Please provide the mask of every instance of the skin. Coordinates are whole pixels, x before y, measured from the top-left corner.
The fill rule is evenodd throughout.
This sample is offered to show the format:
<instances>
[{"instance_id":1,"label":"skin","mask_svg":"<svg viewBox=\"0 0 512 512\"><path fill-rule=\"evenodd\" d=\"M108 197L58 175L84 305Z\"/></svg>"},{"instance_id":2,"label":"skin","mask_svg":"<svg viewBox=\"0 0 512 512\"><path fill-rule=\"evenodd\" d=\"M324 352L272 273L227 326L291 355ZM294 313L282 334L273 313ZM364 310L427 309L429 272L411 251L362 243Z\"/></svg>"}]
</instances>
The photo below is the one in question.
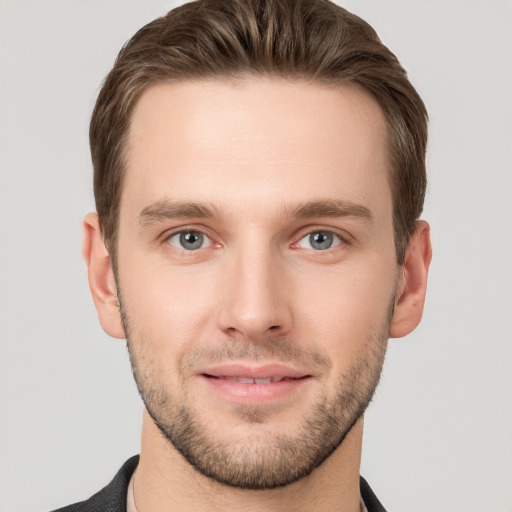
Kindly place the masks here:
<instances>
[{"instance_id":1,"label":"skin","mask_svg":"<svg viewBox=\"0 0 512 512\"><path fill-rule=\"evenodd\" d=\"M379 106L368 94L346 85L329 88L319 84L252 77L248 80L179 82L156 85L144 93L134 113L128 143L128 161L120 208L117 285L95 213L86 216L83 252L89 268L89 282L103 328L109 335L123 339L129 327L131 356L142 383L159 398L181 400L196 416L211 437L227 446L265 448L281 438L301 439L305 420L315 415L318 403L336 404L341 383L350 388L372 388L371 374L378 379L388 337L401 337L412 331L421 320L431 253L428 225L422 220L410 242L404 266L397 266L392 225L392 198L388 180L385 119ZM141 458L135 481L135 499L139 512L167 510L238 510L359 510L359 473L363 420L360 416L340 446L311 473L290 485L267 490L239 489L216 482L195 470L163 436L146 410L143 423ZM252 400L241 403L209 386L198 373L214 364L234 361L255 367L285 362L311 377L285 395L262 403ZM182 229L204 233L208 238L200 249L190 252L181 247L178 232ZM325 250L314 250L308 237L312 232L334 233L333 246ZM211 209L206 217L197 208L176 214L176 203L194 203ZM315 353L323 363L315 365L301 355ZM345 377L353 372L362 377L355 383ZM271 349L284 339L283 352ZM124 326L118 302L122 298ZM313 201L315 208L301 208Z\"/></svg>"}]
</instances>

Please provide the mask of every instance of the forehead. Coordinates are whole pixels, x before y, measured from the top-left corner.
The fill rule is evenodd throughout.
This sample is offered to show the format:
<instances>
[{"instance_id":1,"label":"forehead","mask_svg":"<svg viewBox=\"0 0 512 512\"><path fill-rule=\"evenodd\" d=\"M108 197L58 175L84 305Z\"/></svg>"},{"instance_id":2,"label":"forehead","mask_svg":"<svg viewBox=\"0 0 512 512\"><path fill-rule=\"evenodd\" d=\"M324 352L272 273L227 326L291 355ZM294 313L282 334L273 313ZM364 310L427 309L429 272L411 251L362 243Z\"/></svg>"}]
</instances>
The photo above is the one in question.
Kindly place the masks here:
<instances>
[{"instance_id":1,"label":"forehead","mask_svg":"<svg viewBox=\"0 0 512 512\"><path fill-rule=\"evenodd\" d=\"M386 122L378 103L365 92L351 86L327 86L316 83L265 78L247 78L234 80L187 81L158 84L148 89L142 96L135 110L131 123L127 149L128 159L121 204L137 205L141 209L160 199L192 200L218 203L229 209L259 201L270 208L286 201L302 202L330 195L364 204L383 194L390 200L390 190L387 177Z\"/></svg>"}]
</instances>

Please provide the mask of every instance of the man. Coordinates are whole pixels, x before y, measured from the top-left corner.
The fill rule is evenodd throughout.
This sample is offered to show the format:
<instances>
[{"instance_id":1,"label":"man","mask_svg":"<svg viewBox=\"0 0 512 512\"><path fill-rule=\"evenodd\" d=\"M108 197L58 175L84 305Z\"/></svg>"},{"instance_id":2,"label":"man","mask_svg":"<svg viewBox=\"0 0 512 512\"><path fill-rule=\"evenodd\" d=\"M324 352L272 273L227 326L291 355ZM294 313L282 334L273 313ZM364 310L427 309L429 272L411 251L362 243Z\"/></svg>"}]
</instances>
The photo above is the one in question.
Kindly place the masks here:
<instances>
[{"instance_id":1,"label":"man","mask_svg":"<svg viewBox=\"0 0 512 512\"><path fill-rule=\"evenodd\" d=\"M179 7L141 29L122 50L99 95L90 130L97 212L86 217L83 251L89 272L89 283L102 326L111 337L126 338L135 379L145 405L140 456L128 460L110 484L87 501L60 510L156 512L166 510L378 511L384 509L359 473L364 412L377 386L389 337L401 337L412 331L421 319L431 252L428 224L420 220L425 190L426 109L397 60L365 22L326 0L202 0Z\"/></svg>"}]
</instances>

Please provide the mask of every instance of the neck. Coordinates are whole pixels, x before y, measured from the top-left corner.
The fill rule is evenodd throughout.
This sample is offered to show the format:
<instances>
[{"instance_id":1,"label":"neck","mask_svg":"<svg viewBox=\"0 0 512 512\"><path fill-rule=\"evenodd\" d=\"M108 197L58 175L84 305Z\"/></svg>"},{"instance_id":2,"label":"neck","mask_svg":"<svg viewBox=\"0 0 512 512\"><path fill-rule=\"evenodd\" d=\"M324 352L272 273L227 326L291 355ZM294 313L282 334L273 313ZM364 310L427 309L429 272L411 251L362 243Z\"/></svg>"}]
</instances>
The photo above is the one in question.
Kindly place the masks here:
<instances>
[{"instance_id":1,"label":"neck","mask_svg":"<svg viewBox=\"0 0 512 512\"><path fill-rule=\"evenodd\" d=\"M342 512L355 512L360 510L359 473L361 452L363 419L359 420L348 434L340 447L322 464L308 476L290 485L280 488L268 490L248 490L233 488L216 482L196 471L162 435L147 412L144 412L140 461L137 471L134 493L137 512L163 512L171 509L178 512L193 510L197 512L212 512L228 510L235 512L259 511L276 512L293 510L298 512L315 510L319 512L336 510Z\"/></svg>"}]
</instances>

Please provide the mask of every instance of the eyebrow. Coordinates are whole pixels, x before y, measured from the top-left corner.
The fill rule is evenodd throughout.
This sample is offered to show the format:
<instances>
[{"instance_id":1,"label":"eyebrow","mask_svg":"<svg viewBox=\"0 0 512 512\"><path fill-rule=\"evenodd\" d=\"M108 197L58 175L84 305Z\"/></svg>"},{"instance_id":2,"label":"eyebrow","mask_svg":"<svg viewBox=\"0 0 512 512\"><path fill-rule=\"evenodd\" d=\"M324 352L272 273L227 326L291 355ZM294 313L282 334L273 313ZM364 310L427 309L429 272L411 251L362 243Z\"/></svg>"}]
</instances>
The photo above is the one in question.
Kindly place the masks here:
<instances>
[{"instance_id":1,"label":"eyebrow","mask_svg":"<svg viewBox=\"0 0 512 512\"><path fill-rule=\"evenodd\" d=\"M320 217L340 218L345 217L350 217L355 219L372 220L372 215L369 209L365 206L348 201L327 199L329 200L318 200L301 203L293 206L285 206L283 209L283 217L301 219ZM216 207L208 203L204 203L184 201L161 200L146 207L139 213L139 222L142 226L165 220L179 218L212 218L219 214Z\"/></svg>"},{"instance_id":2,"label":"eyebrow","mask_svg":"<svg viewBox=\"0 0 512 512\"><path fill-rule=\"evenodd\" d=\"M347 217L366 220L371 220L372 216L371 212L366 206L343 200L330 200L322 200L306 202L290 208L285 207L284 214L289 217L301 219L307 218L322 217L338 218Z\"/></svg>"},{"instance_id":3,"label":"eyebrow","mask_svg":"<svg viewBox=\"0 0 512 512\"><path fill-rule=\"evenodd\" d=\"M169 219L180 218L210 218L214 216L216 212L215 208L207 203L202 203L183 201L185 202L178 201L162 200L146 207L139 213L139 222L142 226Z\"/></svg>"}]
</instances>

